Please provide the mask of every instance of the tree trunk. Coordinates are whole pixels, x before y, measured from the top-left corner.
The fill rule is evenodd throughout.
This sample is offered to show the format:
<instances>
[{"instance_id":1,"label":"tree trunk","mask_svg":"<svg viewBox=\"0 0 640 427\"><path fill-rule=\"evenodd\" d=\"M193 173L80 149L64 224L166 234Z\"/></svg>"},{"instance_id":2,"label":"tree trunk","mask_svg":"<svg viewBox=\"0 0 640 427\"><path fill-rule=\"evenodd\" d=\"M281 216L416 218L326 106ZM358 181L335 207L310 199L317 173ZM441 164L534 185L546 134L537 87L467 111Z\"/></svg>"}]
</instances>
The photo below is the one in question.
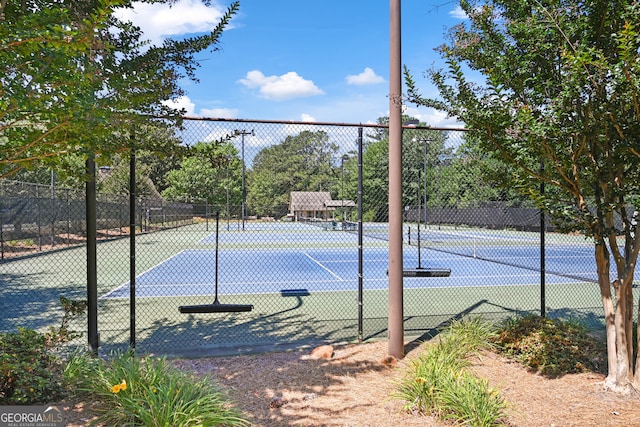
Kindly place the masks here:
<instances>
[{"instance_id":1,"label":"tree trunk","mask_svg":"<svg viewBox=\"0 0 640 427\"><path fill-rule=\"evenodd\" d=\"M604 312L607 352L607 360L608 372L605 384L609 387L614 386L616 381L616 371L617 367L616 346L615 313L610 287L609 274L610 261L606 249L603 245L596 245L595 250L595 255L598 274L598 280L600 289Z\"/></svg>"},{"instance_id":2,"label":"tree trunk","mask_svg":"<svg viewBox=\"0 0 640 427\"><path fill-rule=\"evenodd\" d=\"M617 364L616 369L616 386L626 388L631 383L630 368L630 362L628 350L627 329L626 321L627 301L628 296L622 281L618 278L613 283L616 296L615 313L616 351Z\"/></svg>"},{"instance_id":3,"label":"tree trunk","mask_svg":"<svg viewBox=\"0 0 640 427\"><path fill-rule=\"evenodd\" d=\"M616 392L627 393L632 390L632 365L628 350L631 340L627 334L627 314L629 293L627 288L632 284L625 284L623 279L618 278L614 281L610 282L610 263L608 251L604 244L596 245L596 260L598 275L598 279L604 310L606 333L608 373L604 383L605 387ZM615 289L615 304L612 297L611 288Z\"/></svg>"},{"instance_id":4,"label":"tree trunk","mask_svg":"<svg viewBox=\"0 0 640 427\"><path fill-rule=\"evenodd\" d=\"M623 281L626 305L625 329L627 340L627 348L630 371L630 375L633 375L633 337L633 313L634 309L633 288L633 271L630 278L628 274Z\"/></svg>"},{"instance_id":5,"label":"tree trunk","mask_svg":"<svg viewBox=\"0 0 640 427\"><path fill-rule=\"evenodd\" d=\"M633 381L633 385L636 390L640 390L640 320L636 326L637 338L636 346L637 352L635 362L635 367ZM639 299L638 312L638 319L640 319L640 301Z\"/></svg>"}]
</instances>

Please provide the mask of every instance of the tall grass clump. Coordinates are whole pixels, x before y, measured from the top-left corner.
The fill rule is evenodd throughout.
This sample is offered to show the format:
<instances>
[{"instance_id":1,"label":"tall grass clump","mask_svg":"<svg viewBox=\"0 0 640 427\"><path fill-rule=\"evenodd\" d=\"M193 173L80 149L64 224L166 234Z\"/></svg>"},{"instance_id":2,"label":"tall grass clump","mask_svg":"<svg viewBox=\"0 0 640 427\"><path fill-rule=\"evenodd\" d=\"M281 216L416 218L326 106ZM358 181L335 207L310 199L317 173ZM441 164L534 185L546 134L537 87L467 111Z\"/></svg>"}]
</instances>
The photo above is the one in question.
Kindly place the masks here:
<instances>
[{"instance_id":1,"label":"tall grass clump","mask_svg":"<svg viewBox=\"0 0 640 427\"><path fill-rule=\"evenodd\" d=\"M453 321L446 330L441 331L439 342L426 346L424 351L412 364L407 373L400 382L393 396L404 401L403 409L433 415L456 424L483 427L499 425L500 421L505 418L506 403L499 393L490 387L487 382L476 377L467 370L470 356L491 347L491 338L495 332L493 326L480 318Z\"/></svg>"},{"instance_id":2,"label":"tall grass clump","mask_svg":"<svg viewBox=\"0 0 640 427\"><path fill-rule=\"evenodd\" d=\"M170 366L165 358L137 357L133 351L114 355L108 360L95 359L85 356L78 356L68 364L68 375L78 380L80 392L88 395L97 400L96 418L93 423L105 425L151 426L244 426L249 424L231 404L222 391L206 378L198 378Z\"/></svg>"}]
</instances>

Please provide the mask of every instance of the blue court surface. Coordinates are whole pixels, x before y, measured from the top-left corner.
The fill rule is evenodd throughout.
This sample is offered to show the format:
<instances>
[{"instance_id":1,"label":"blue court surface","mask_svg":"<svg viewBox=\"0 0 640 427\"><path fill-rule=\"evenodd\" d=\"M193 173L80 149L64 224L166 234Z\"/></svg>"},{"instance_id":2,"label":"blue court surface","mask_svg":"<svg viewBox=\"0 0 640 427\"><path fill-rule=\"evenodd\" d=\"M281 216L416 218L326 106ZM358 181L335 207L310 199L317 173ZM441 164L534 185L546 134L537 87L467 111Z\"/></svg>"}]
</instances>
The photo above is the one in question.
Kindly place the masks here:
<instances>
[{"instance_id":1,"label":"blue court surface","mask_svg":"<svg viewBox=\"0 0 640 427\"><path fill-rule=\"evenodd\" d=\"M278 293L288 290L304 289L310 292L328 292L358 290L358 248L319 248L306 250L271 249L221 250L218 254L218 280L219 294L247 294ZM479 247L468 247L469 251L476 251L475 255L463 256L425 247L420 250L420 266L424 268L451 269L451 277L404 278L404 288L420 288L540 285L539 258L531 255L531 248L513 247L498 249L504 253L494 253L491 257L503 258L498 262L483 261ZM182 251L138 276L136 280L136 297L202 296L213 295L216 278L216 252L212 249L192 249ZM565 283L582 283L596 280L593 252L581 253L573 248L557 248L547 252L546 261L547 269L546 282L550 284ZM363 286L365 290L387 289L388 248L364 248L363 259ZM416 247L405 246L403 256L405 269L415 269L418 265L418 251ZM129 298L129 283L125 283L102 296L102 298ZM327 233L327 239L334 238L333 233ZM274 238L287 238L276 234ZM552 270L561 274L551 274ZM514 266L522 264L525 268Z\"/></svg>"}]
</instances>

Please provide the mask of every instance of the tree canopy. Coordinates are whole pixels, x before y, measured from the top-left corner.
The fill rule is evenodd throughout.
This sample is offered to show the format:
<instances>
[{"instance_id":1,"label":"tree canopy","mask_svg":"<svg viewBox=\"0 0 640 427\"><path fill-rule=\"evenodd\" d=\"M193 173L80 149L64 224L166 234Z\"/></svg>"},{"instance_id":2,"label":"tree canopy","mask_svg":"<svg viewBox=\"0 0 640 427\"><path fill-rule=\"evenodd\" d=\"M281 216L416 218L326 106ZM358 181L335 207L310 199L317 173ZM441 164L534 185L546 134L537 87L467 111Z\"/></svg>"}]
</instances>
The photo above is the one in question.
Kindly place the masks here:
<instances>
[{"instance_id":1,"label":"tree canopy","mask_svg":"<svg viewBox=\"0 0 640 427\"><path fill-rule=\"evenodd\" d=\"M331 191L335 186L339 179L334 167L337 162L337 152L339 147L331 141L326 132L305 130L294 136L288 136L279 144L263 149L255 156L249 182L247 201L253 208L258 215L280 215L283 205L287 210L290 191Z\"/></svg>"},{"instance_id":2,"label":"tree canopy","mask_svg":"<svg viewBox=\"0 0 640 427\"><path fill-rule=\"evenodd\" d=\"M224 206L228 203L235 205L239 204L241 200L241 161L236 150L230 142L222 144L218 142L209 143L199 142L191 148L190 155L182 160L179 168L169 171L166 176L167 188L162 192L163 196L170 200L204 202L220 206Z\"/></svg>"},{"instance_id":3,"label":"tree canopy","mask_svg":"<svg viewBox=\"0 0 640 427\"><path fill-rule=\"evenodd\" d=\"M5 0L0 3L0 145L0 176L8 175L23 167L33 166L36 162L52 164L67 153L90 154L107 157L116 152L133 147L135 139L132 130L143 124L161 126L177 122L182 112L170 108L165 101L181 96L183 91L179 84L182 78L196 79L194 72L198 65L194 54L210 49L215 50L222 32L238 9L240 4L233 1L217 26L205 34L178 40L166 39L160 47L147 44L140 29L131 23L118 20L113 12L118 8L130 8L134 2L130 0ZM174 0L141 0L152 3L172 3ZM165 121L152 121L149 115L162 116ZM154 148L148 145L137 144L137 148Z\"/></svg>"},{"instance_id":4,"label":"tree canopy","mask_svg":"<svg viewBox=\"0 0 640 427\"><path fill-rule=\"evenodd\" d=\"M632 283L640 244L633 215L640 207L640 60L640 6L636 0L611 1L547 0L499 0L475 1L463 0L459 3L470 19L451 29L447 42L437 49L447 62L447 69L433 69L428 73L441 94L437 99L422 98L409 70L404 70L410 98L415 103L443 110L462 121L473 131L483 150L510 165L510 185L514 184L546 210L563 230L581 232L593 240L599 285L604 308L608 349L608 386L621 389L640 386L640 359L634 364ZM546 192L541 191L540 182L545 183Z\"/></svg>"}]
</instances>

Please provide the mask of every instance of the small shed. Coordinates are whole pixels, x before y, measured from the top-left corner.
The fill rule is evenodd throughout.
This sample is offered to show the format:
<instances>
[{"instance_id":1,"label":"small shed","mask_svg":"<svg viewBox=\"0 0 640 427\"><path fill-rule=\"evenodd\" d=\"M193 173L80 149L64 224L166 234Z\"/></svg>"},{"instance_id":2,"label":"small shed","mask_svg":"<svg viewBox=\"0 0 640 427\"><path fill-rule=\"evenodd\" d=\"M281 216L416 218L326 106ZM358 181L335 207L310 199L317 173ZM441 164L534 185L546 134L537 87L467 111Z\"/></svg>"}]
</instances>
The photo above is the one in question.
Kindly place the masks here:
<instances>
[{"instance_id":1,"label":"small shed","mask_svg":"<svg viewBox=\"0 0 640 427\"><path fill-rule=\"evenodd\" d=\"M345 208L352 208L356 206L355 202L348 200L333 200L329 192L290 192L289 212L295 221L326 221L334 218L334 210Z\"/></svg>"}]
</instances>

